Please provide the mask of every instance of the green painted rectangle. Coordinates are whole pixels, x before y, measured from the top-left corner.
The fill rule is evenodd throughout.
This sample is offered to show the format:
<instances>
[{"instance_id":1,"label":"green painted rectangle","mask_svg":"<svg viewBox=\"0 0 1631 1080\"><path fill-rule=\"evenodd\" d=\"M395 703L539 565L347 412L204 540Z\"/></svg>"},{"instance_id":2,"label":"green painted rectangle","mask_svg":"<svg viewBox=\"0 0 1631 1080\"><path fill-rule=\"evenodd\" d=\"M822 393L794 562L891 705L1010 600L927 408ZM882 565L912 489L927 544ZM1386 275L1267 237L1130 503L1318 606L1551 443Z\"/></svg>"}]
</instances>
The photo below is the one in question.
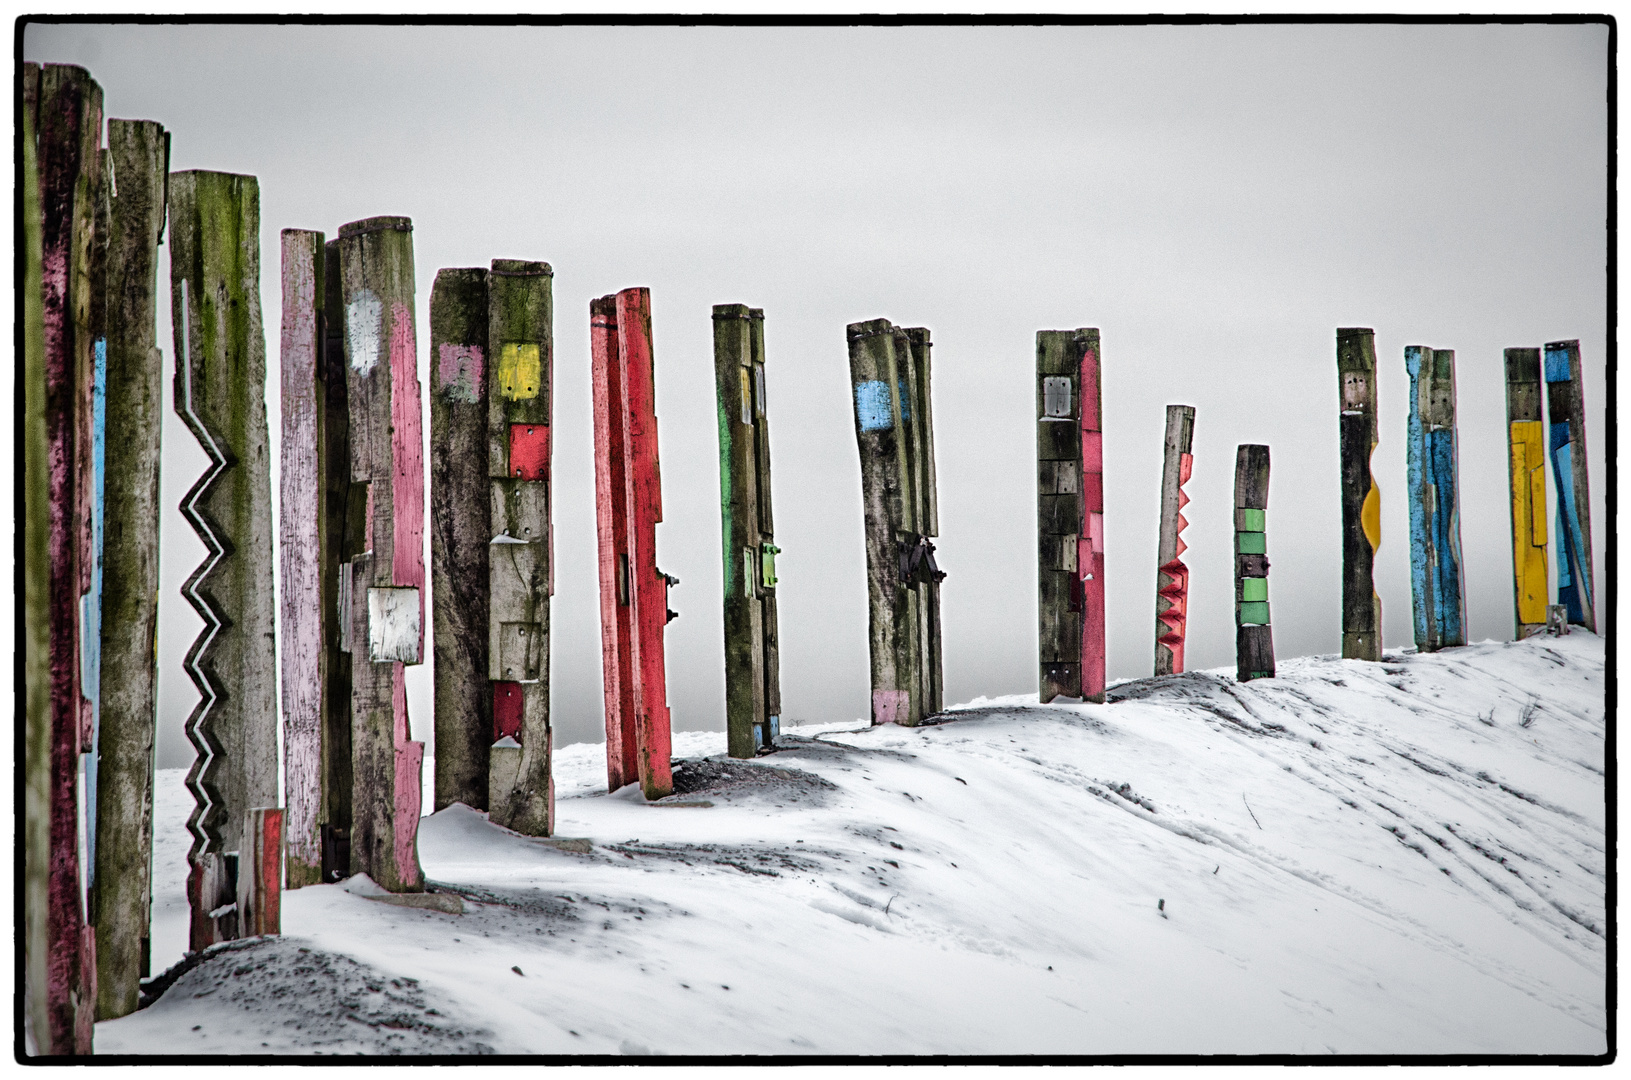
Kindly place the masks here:
<instances>
[{"instance_id":1,"label":"green painted rectangle","mask_svg":"<svg viewBox=\"0 0 1631 1080\"><path fill-rule=\"evenodd\" d=\"M1239 609L1239 623L1243 625L1265 625L1270 623L1269 608L1268 602L1243 602L1238 605Z\"/></svg>"},{"instance_id":2,"label":"green painted rectangle","mask_svg":"<svg viewBox=\"0 0 1631 1080\"><path fill-rule=\"evenodd\" d=\"M1266 554L1265 532L1250 532L1242 531L1237 533L1237 551L1241 554Z\"/></svg>"},{"instance_id":3,"label":"green painted rectangle","mask_svg":"<svg viewBox=\"0 0 1631 1080\"><path fill-rule=\"evenodd\" d=\"M1241 601L1248 603L1267 601L1267 579L1258 577L1247 577L1241 579Z\"/></svg>"},{"instance_id":4,"label":"green painted rectangle","mask_svg":"<svg viewBox=\"0 0 1631 1080\"><path fill-rule=\"evenodd\" d=\"M1242 520L1241 529L1244 531L1265 532L1265 511L1261 509L1241 508Z\"/></svg>"}]
</instances>

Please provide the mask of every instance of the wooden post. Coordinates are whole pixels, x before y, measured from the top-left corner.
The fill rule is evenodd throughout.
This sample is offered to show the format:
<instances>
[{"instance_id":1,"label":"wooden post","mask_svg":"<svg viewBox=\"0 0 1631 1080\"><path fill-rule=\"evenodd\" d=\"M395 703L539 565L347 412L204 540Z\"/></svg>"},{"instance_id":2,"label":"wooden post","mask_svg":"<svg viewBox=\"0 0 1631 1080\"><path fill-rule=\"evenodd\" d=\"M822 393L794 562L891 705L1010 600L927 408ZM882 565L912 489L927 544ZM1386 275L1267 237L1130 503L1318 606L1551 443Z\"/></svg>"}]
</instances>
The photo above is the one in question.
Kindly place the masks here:
<instances>
[{"instance_id":1,"label":"wooden post","mask_svg":"<svg viewBox=\"0 0 1631 1080\"><path fill-rule=\"evenodd\" d=\"M280 934L280 907L283 809L273 808L251 808L246 815L236 894L236 900L242 938Z\"/></svg>"},{"instance_id":2,"label":"wooden post","mask_svg":"<svg viewBox=\"0 0 1631 1080\"><path fill-rule=\"evenodd\" d=\"M1236 624L1237 630L1237 681L1275 676L1275 665L1267 582L1269 563L1267 558L1265 521L1270 473L1269 446L1246 444L1237 448L1234 507Z\"/></svg>"},{"instance_id":3,"label":"wooden post","mask_svg":"<svg viewBox=\"0 0 1631 1080\"><path fill-rule=\"evenodd\" d=\"M1520 640L1546 629L1549 586L1547 563L1547 528L1545 475L1545 433L1542 419L1541 372L1541 350L1536 348L1508 348L1504 352L1509 449L1509 475L1512 509L1515 639Z\"/></svg>"},{"instance_id":4,"label":"wooden post","mask_svg":"<svg viewBox=\"0 0 1631 1080\"><path fill-rule=\"evenodd\" d=\"M772 748L779 728L779 660L776 642L775 555L781 550L773 542L764 359L762 339L763 311L735 303L713 307L714 353L719 436L724 584L723 595L728 749L731 756L745 759Z\"/></svg>"},{"instance_id":5,"label":"wooden post","mask_svg":"<svg viewBox=\"0 0 1631 1080\"><path fill-rule=\"evenodd\" d=\"M440 269L433 285L430 307L431 331L431 507L435 677L435 762L434 809L441 810L459 801L476 810L488 810L488 747L497 737L493 728L493 691L488 678L489 621L488 616L489 543L492 538L488 468L488 280L486 268Z\"/></svg>"},{"instance_id":6,"label":"wooden post","mask_svg":"<svg viewBox=\"0 0 1631 1080\"><path fill-rule=\"evenodd\" d=\"M915 723L942 710L942 647L939 591L946 574L938 569L931 538L939 535L932 421L930 330L922 327L896 329L896 355L901 367L902 447L906 453L910 498L905 507L908 534L900 539L903 577L908 591L909 624L901 629L902 636L912 638L917 674Z\"/></svg>"},{"instance_id":7,"label":"wooden post","mask_svg":"<svg viewBox=\"0 0 1631 1080\"><path fill-rule=\"evenodd\" d=\"M1037 342L1039 609L1039 698L1045 703L1061 695L1102 703L1105 680L1102 451L1098 329L1084 328L1073 331L1038 331Z\"/></svg>"},{"instance_id":8,"label":"wooden post","mask_svg":"<svg viewBox=\"0 0 1631 1080\"><path fill-rule=\"evenodd\" d=\"M656 568L654 527L662 518L650 319L650 297L647 288L630 288L590 303L596 429L597 522L599 535L603 658L608 746L608 783L613 790L638 778L647 799L655 800L672 792L670 716L667 701L662 629L675 614L667 608L667 589L678 581Z\"/></svg>"},{"instance_id":9,"label":"wooden post","mask_svg":"<svg viewBox=\"0 0 1631 1080\"><path fill-rule=\"evenodd\" d=\"M116 1018L137 1010L141 978L150 974L153 775L155 763L157 602L159 585L159 491L163 385L162 354L155 344L157 249L164 226L169 135L155 121L108 121L109 152L119 188L111 193L108 262L106 424L117 436L117 451L106 474L103 548L95 897L99 1019Z\"/></svg>"},{"instance_id":10,"label":"wooden post","mask_svg":"<svg viewBox=\"0 0 1631 1080\"><path fill-rule=\"evenodd\" d=\"M368 549L366 485L354 485L351 480L349 392L344 340L343 296L339 240L333 239L324 244L323 301L325 340L321 358L323 507L319 535L324 687L321 738L321 814L319 828L322 882L337 882L350 874L349 850L354 779L351 725L353 658L350 649L351 559Z\"/></svg>"},{"instance_id":11,"label":"wooden post","mask_svg":"<svg viewBox=\"0 0 1631 1080\"><path fill-rule=\"evenodd\" d=\"M1341 412L1339 420L1340 442L1343 558L1342 569L1342 657L1379 661L1382 655L1381 603L1373 584L1373 565L1380 538L1380 496L1370 469L1370 458L1378 441L1376 412L1374 331L1368 328L1338 328L1337 351Z\"/></svg>"},{"instance_id":12,"label":"wooden post","mask_svg":"<svg viewBox=\"0 0 1631 1080\"><path fill-rule=\"evenodd\" d=\"M1419 651L1427 652L1465 644L1464 618L1465 602L1461 571L1453 351L1407 345L1403 356L1411 384L1407 429L1407 476L1410 523L1414 638Z\"/></svg>"},{"instance_id":13,"label":"wooden post","mask_svg":"<svg viewBox=\"0 0 1631 1080\"><path fill-rule=\"evenodd\" d=\"M1158 676L1182 672L1186 631L1189 571L1180 558L1187 547L1180 535L1188 523L1181 510L1190 501L1182 489L1192 474L1192 435L1195 410L1192 406L1168 405L1166 413L1158 552L1155 661L1154 674Z\"/></svg>"},{"instance_id":14,"label":"wooden post","mask_svg":"<svg viewBox=\"0 0 1631 1080\"><path fill-rule=\"evenodd\" d=\"M190 170L169 175L172 311L177 363L175 409L208 453L211 466L183 499L182 511L209 550L206 559L181 588L206 625L185 664L201 696L185 727L198 755L186 780L197 804L188 824L195 838L190 854L191 950L240 936L234 885L247 810L276 803L278 795L276 665L268 435L264 400L265 360L259 294L259 187L254 177Z\"/></svg>"},{"instance_id":15,"label":"wooden post","mask_svg":"<svg viewBox=\"0 0 1631 1080\"><path fill-rule=\"evenodd\" d=\"M487 276L487 324L485 338L494 351L487 393L487 459L490 495L487 674L494 727L483 735L490 743L512 736L520 745L514 761L514 779L507 785L487 785L500 799L488 806L491 821L527 835L546 836L552 833L554 810L550 708L550 597L553 589L551 512L552 270L548 263L495 259Z\"/></svg>"},{"instance_id":16,"label":"wooden post","mask_svg":"<svg viewBox=\"0 0 1631 1080\"><path fill-rule=\"evenodd\" d=\"M1545 345L1545 373L1554 481L1558 494L1558 602L1568 609L1568 621L1597 632L1596 598L1592 556L1583 386L1578 340L1550 342Z\"/></svg>"},{"instance_id":17,"label":"wooden post","mask_svg":"<svg viewBox=\"0 0 1631 1080\"><path fill-rule=\"evenodd\" d=\"M110 177L112 168L107 148L98 149L97 179L94 190L94 219L90 263L90 300L87 331L91 344L88 481L90 497L86 510L89 529L81 535L88 541L81 562L90 569L88 585L81 599L81 692L88 707L81 751L82 822L87 921L97 924L97 843L99 771L103 562L107 449L106 398L108 368L107 313L107 261L110 227Z\"/></svg>"},{"instance_id":18,"label":"wooden post","mask_svg":"<svg viewBox=\"0 0 1631 1080\"><path fill-rule=\"evenodd\" d=\"M281 235L282 256L280 533L282 705L284 721L284 760L288 888L322 882L322 737L328 687L323 588L334 555L327 530L325 488L325 422L327 418L323 355L326 344L325 246L323 233L285 228Z\"/></svg>"},{"instance_id":19,"label":"wooden post","mask_svg":"<svg viewBox=\"0 0 1631 1080\"><path fill-rule=\"evenodd\" d=\"M366 873L387 891L422 891L424 879L417 852L423 743L411 740L403 664L420 662L423 654L424 578L423 550L424 508L420 389L417 377L412 223L405 217L376 217L343 225L340 230L340 268L350 429L350 479L361 488L364 550L350 560L348 645L352 654L351 745L353 771L349 849L351 871Z\"/></svg>"},{"instance_id":20,"label":"wooden post","mask_svg":"<svg viewBox=\"0 0 1631 1080\"><path fill-rule=\"evenodd\" d=\"M44 918L43 1024L34 1028L35 1048L42 1054L90 1053L95 998L94 932L85 919L79 850L80 755L88 748L90 703L83 695L81 598L90 584L89 543L91 483L90 407L95 368L90 324L91 268L101 121L101 90L83 68L46 64L37 76L37 163L41 219L41 340L46 476L46 539L49 693L49 762L45 777L49 837Z\"/></svg>"}]
</instances>

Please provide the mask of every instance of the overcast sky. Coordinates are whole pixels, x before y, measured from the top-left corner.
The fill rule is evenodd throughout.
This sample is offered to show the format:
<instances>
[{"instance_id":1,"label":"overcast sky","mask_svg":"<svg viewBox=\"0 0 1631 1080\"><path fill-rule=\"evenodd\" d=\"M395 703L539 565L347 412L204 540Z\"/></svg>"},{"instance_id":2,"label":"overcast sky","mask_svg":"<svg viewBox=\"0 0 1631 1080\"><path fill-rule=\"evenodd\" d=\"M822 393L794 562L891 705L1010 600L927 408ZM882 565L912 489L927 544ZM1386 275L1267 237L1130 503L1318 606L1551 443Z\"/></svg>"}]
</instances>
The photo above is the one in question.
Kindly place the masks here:
<instances>
[{"instance_id":1,"label":"overcast sky","mask_svg":"<svg viewBox=\"0 0 1631 1080\"><path fill-rule=\"evenodd\" d=\"M1035 331L1093 326L1102 330L1110 678L1150 675L1164 406L1197 408L1186 559L1192 570L1187 666L1233 666L1231 507L1235 446L1258 441L1273 448L1268 530L1275 645L1280 658L1340 650L1340 534L1336 326L1376 328L1383 538L1376 574L1387 648L1412 645L1405 476L1406 344L1456 350L1463 543L1471 639L1512 637L1512 588L1502 349L1579 337L1585 371L1597 583L1603 588L1608 29L1592 26L1260 26L1013 28L419 28L32 26L25 33L25 59L85 64L104 89L106 116L160 120L173 134L172 168L250 172L260 178L269 419L277 446L278 232L395 213L414 219L421 382L428 388L428 297L437 269L519 257L555 267L555 531L552 694L557 743L603 740L588 332L589 299L635 285L651 287L665 521L658 529L659 565L681 579L667 636L669 696L676 729L723 729L720 528L710 306L733 301L765 308L786 723L867 716L866 602L859 469L849 394L845 324L880 317L933 330L947 702L1036 690ZM164 429L159 765L191 760L180 726L197 698L180 665L201 624L177 590L205 552L175 508L207 461L172 413ZM431 741L432 668L408 669L414 736ZM167 263L162 264L160 340L171 365Z\"/></svg>"}]
</instances>

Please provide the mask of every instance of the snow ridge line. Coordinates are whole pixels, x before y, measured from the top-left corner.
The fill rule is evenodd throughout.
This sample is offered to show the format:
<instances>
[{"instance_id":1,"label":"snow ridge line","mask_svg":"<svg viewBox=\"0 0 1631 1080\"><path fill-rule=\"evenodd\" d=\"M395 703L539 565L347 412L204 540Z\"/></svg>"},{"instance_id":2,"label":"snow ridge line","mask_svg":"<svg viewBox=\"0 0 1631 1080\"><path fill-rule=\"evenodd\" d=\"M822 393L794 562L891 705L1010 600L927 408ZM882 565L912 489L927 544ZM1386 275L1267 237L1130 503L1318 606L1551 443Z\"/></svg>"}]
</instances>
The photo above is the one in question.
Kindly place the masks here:
<instances>
[{"instance_id":1,"label":"snow ridge line","mask_svg":"<svg viewBox=\"0 0 1631 1080\"><path fill-rule=\"evenodd\" d=\"M184 582L181 591L203 620L206 627L188 650L183 665L202 696L183 727L197 754L184 782L197 803L186 824L194 840L189 852L190 863L220 844L219 819L225 809L215 793L215 775L221 751L204 725L221 694L201 662L227 620L198 589L226 555L225 547L196 505L231 464L193 409L188 284L184 277L181 283L181 346L182 419L209 456L211 465L183 498L180 509L208 549L207 557Z\"/></svg>"}]
</instances>

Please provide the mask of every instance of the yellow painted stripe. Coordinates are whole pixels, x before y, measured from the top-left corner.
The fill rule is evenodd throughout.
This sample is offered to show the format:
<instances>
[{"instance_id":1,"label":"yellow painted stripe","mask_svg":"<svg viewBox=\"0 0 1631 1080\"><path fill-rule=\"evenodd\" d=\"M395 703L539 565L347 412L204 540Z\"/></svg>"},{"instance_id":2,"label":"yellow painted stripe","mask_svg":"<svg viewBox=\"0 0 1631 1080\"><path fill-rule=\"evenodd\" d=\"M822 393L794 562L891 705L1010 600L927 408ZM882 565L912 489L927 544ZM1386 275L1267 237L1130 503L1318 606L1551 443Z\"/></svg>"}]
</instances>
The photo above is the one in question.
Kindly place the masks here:
<instances>
[{"instance_id":1,"label":"yellow painted stripe","mask_svg":"<svg viewBox=\"0 0 1631 1080\"><path fill-rule=\"evenodd\" d=\"M1513 515L1514 567L1518 620L1524 623L1541 623L1545 621L1549 586L1546 551L1547 523L1544 470L1544 428L1540 421L1521 421L1510 424L1510 483Z\"/></svg>"},{"instance_id":2,"label":"yellow painted stripe","mask_svg":"<svg viewBox=\"0 0 1631 1080\"><path fill-rule=\"evenodd\" d=\"M504 343L501 350L497 372L500 391L503 397L512 400L532 399L539 396L542 371L539 346L535 343Z\"/></svg>"}]
</instances>

